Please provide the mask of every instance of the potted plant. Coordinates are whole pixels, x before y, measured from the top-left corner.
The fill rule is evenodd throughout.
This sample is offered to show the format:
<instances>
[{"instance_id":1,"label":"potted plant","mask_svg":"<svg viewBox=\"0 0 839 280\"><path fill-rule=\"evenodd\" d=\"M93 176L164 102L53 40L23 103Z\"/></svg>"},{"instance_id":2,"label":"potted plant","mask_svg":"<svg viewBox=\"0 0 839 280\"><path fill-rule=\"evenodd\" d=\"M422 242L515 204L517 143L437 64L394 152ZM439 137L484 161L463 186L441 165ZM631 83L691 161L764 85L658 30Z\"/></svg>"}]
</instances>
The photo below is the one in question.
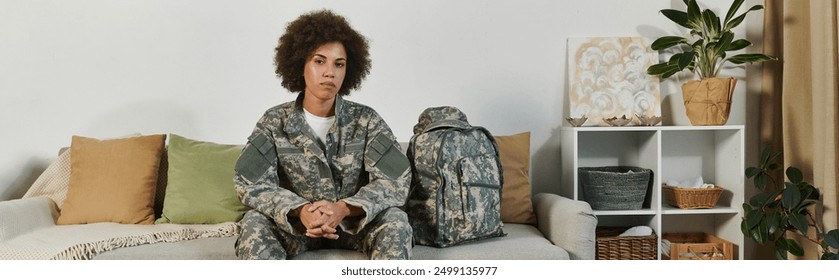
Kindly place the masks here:
<instances>
[{"instance_id":1,"label":"potted plant","mask_svg":"<svg viewBox=\"0 0 839 280\"><path fill-rule=\"evenodd\" d=\"M698 75L699 79L686 82L682 86L684 101L687 115L693 125L721 125L726 123L729 115L732 94L736 83L735 78L718 78L720 71L726 63L738 64L760 62L778 59L764 54L740 54L728 56L728 52L740 51L752 43L745 39L736 39L732 29L742 23L748 12L764 9L762 5L756 5L736 17L735 15L745 0L735 0L722 20L710 9L701 10L695 0L683 0L687 6L687 11L668 9L661 10L662 14L677 24L690 30L690 39L678 36L667 36L656 39L651 46L652 50L660 51L672 48L675 53L665 62L650 66L647 70L648 74L667 78L686 69Z\"/></svg>"},{"instance_id":2,"label":"potted plant","mask_svg":"<svg viewBox=\"0 0 839 280\"><path fill-rule=\"evenodd\" d=\"M746 168L745 175L749 178L753 178L754 184L760 191L743 204L744 217L741 223L741 229L744 235L761 245L774 243L776 259L787 259L788 253L798 256L804 256L803 246L794 239L788 237L787 233L797 234L820 246L821 250L821 260L839 260L839 256L835 252L839 247L839 230L835 229L825 232L820 225L811 211L811 206L817 204L820 196L818 189L803 180L802 172L794 167L788 167L785 173L788 180L781 185L769 174L781 169L781 164L773 162L781 153L772 151L770 147L766 147L760 155L759 166ZM808 233L811 228L816 231L815 238L810 237ZM771 181L773 188L766 188Z\"/></svg>"}]
</instances>

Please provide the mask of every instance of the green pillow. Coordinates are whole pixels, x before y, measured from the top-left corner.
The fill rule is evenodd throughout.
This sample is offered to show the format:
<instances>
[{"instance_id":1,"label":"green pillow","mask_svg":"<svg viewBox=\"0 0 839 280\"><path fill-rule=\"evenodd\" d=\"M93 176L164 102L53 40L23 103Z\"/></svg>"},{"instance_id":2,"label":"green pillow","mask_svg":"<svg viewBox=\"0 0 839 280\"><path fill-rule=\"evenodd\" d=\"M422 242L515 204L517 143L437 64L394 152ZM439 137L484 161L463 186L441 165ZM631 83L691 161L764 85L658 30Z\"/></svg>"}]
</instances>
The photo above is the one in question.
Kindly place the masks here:
<instances>
[{"instance_id":1,"label":"green pillow","mask_svg":"<svg viewBox=\"0 0 839 280\"><path fill-rule=\"evenodd\" d=\"M201 224L210 224L240 220L248 208L241 203L234 189L234 165L241 152L242 146L226 145L192 140L172 133L169 138L168 153L168 179L161 217L154 223Z\"/></svg>"}]
</instances>

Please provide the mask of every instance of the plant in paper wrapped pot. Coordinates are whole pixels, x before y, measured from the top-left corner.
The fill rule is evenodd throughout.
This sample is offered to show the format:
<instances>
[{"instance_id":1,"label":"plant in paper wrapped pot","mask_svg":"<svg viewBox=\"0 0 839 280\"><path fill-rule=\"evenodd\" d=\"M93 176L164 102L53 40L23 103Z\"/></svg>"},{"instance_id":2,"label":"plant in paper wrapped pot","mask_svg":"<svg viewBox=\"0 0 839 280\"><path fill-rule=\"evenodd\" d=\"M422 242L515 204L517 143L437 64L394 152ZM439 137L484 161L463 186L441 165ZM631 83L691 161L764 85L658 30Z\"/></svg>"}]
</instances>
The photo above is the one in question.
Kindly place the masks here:
<instances>
[{"instance_id":1,"label":"plant in paper wrapped pot","mask_svg":"<svg viewBox=\"0 0 839 280\"><path fill-rule=\"evenodd\" d=\"M734 0L723 20L712 11L700 8L695 0L684 0L688 11L666 9L659 11L669 19L690 31L690 37L666 36L656 39L650 47L657 51L672 49L675 53L665 62L650 66L647 70L648 74L667 78L684 70L688 70L698 75L699 79L686 82L682 86L684 100L687 115L693 125L721 125L726 123L729 115L732 95L737 81L733 78L718 78L720 71L726 63L736 64L755 63L778 59L764 54L739 54L728 56L729 52L739 51L751 45L751 42L745 39L735 39L733 29L741 23L749 12L763 9L762 5L754 5L740 15L736 15L745 0Z\"/></svg>"},{"instance_id":2,"label":"plant in paper wrapped pot","mask_svg":"<svg viewBox=\"0 0 839 280\"><path fill-rule=\"evenodd\" d=\"M835 253L839 246L839 230L835 229L825 232L820 225L813 213L812 208L819 203L820 194L817 188L803 180L802 172L794 167L788 167L785 173L788 181L777 181L771 176L772 172L782 169L781 164L773 162L782 153L773 151L770 147L766 147L760 155L759 166L746 168L745 174L748 178L752 178L755 186L760 191L743 204L744 216L740 226L744 235L750 238L760 245L775 244L775 255L777 259L787 259L788 254L799 256L804 256L804 247L795 239L789 237L788 233L799 235L821 247L821 260L839 260L839 256ZM812 229L816 234L810 235Z\"/></svg>"}]
</instances>

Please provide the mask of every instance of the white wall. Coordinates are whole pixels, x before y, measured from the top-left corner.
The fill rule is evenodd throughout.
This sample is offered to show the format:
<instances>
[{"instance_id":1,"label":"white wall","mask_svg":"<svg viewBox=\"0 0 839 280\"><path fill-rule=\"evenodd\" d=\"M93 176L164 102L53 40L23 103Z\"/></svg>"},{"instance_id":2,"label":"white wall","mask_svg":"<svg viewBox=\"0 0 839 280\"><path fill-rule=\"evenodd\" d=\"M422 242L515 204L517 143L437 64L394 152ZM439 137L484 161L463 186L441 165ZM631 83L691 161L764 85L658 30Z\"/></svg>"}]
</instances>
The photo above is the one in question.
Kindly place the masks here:
<instances>
[{"instance_id":1,"label":"white wall","mask_svg":"<svg viewBox=\"0 0 839 280\"><path fill-rule=\"evenodd\" d=\"M348 98L374 107L390 124L400 141L409 141L418 114L428 106L453 105L463 109L473 125L485 126L497 136L532 131L534 191L553 191L560 180L558 127L563 126L563 108L566 91L566 39L572 37L627 36L656 37L681 31L657 11L666 8L684 9L682 0L508 1L469 0L465 1L233 1L15 0L0 0L0 161L0 201L19 197L73 136L113 137L134 133L176 133L191 138L222 143L243 143L265 108L293 99L273 74L273 49L286 24L304 12L326 7L347 17L353 26L371 40L372 71L362 88ZM666 124L687 125L675 79L662 85ZM745 87L739 87L730 124L745 124ZM729 5L727 0L700 0L722 15ZM760 22L750 22L750 30L760 30ZM745 78L744 71L732 71L741 78Z\"/></svg>"}]
</instances>

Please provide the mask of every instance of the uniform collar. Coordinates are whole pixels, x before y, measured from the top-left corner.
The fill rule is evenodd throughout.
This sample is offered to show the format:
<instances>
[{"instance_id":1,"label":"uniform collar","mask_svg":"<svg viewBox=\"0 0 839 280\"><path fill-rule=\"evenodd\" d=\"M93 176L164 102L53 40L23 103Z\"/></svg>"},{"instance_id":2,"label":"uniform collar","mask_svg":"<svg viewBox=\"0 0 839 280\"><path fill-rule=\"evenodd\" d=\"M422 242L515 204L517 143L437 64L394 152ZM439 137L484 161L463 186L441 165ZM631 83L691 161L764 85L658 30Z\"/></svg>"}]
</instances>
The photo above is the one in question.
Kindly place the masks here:
<instances>
[{"instance_id":1,"label":"uniform collar","mask_svg":"<svg viewBox=\"0 0 839 280\"><path fill-rule=\"evenodd\" d=\"M342 95L338 94L335 99L334 109L336 118L336 120L340 119L340 117L342 110L344 101L343 100ZM302 93L299 93L295 101L295 113L301 113L302 115L303 109L303 101L305 93L301 92Z\"/></svg>"},{"instance_id":2,"label":"uniform collar","mask_svg":"<svg viewBox=\"0 0 839 280\"><path fill-rule=\"evenodd\" d=\"M305 119L303 104L304 93L301 92L295 101L294 109L289 118L289 125L284 126L285 131L294 145L309 150L325 162L324 150L321 146L315 133L308 124ZM332 134L332 138L334 139L341 133L336 133L341 126L346 120L342 119L343 98L337 94L335 101L335 123L328 134ZM328 143L323 143L327 146L336 146ZM338 147L333 147L328 150L334 150ZM325 138L323 142L328 142Z\"/></svg>"}]
</instances>

